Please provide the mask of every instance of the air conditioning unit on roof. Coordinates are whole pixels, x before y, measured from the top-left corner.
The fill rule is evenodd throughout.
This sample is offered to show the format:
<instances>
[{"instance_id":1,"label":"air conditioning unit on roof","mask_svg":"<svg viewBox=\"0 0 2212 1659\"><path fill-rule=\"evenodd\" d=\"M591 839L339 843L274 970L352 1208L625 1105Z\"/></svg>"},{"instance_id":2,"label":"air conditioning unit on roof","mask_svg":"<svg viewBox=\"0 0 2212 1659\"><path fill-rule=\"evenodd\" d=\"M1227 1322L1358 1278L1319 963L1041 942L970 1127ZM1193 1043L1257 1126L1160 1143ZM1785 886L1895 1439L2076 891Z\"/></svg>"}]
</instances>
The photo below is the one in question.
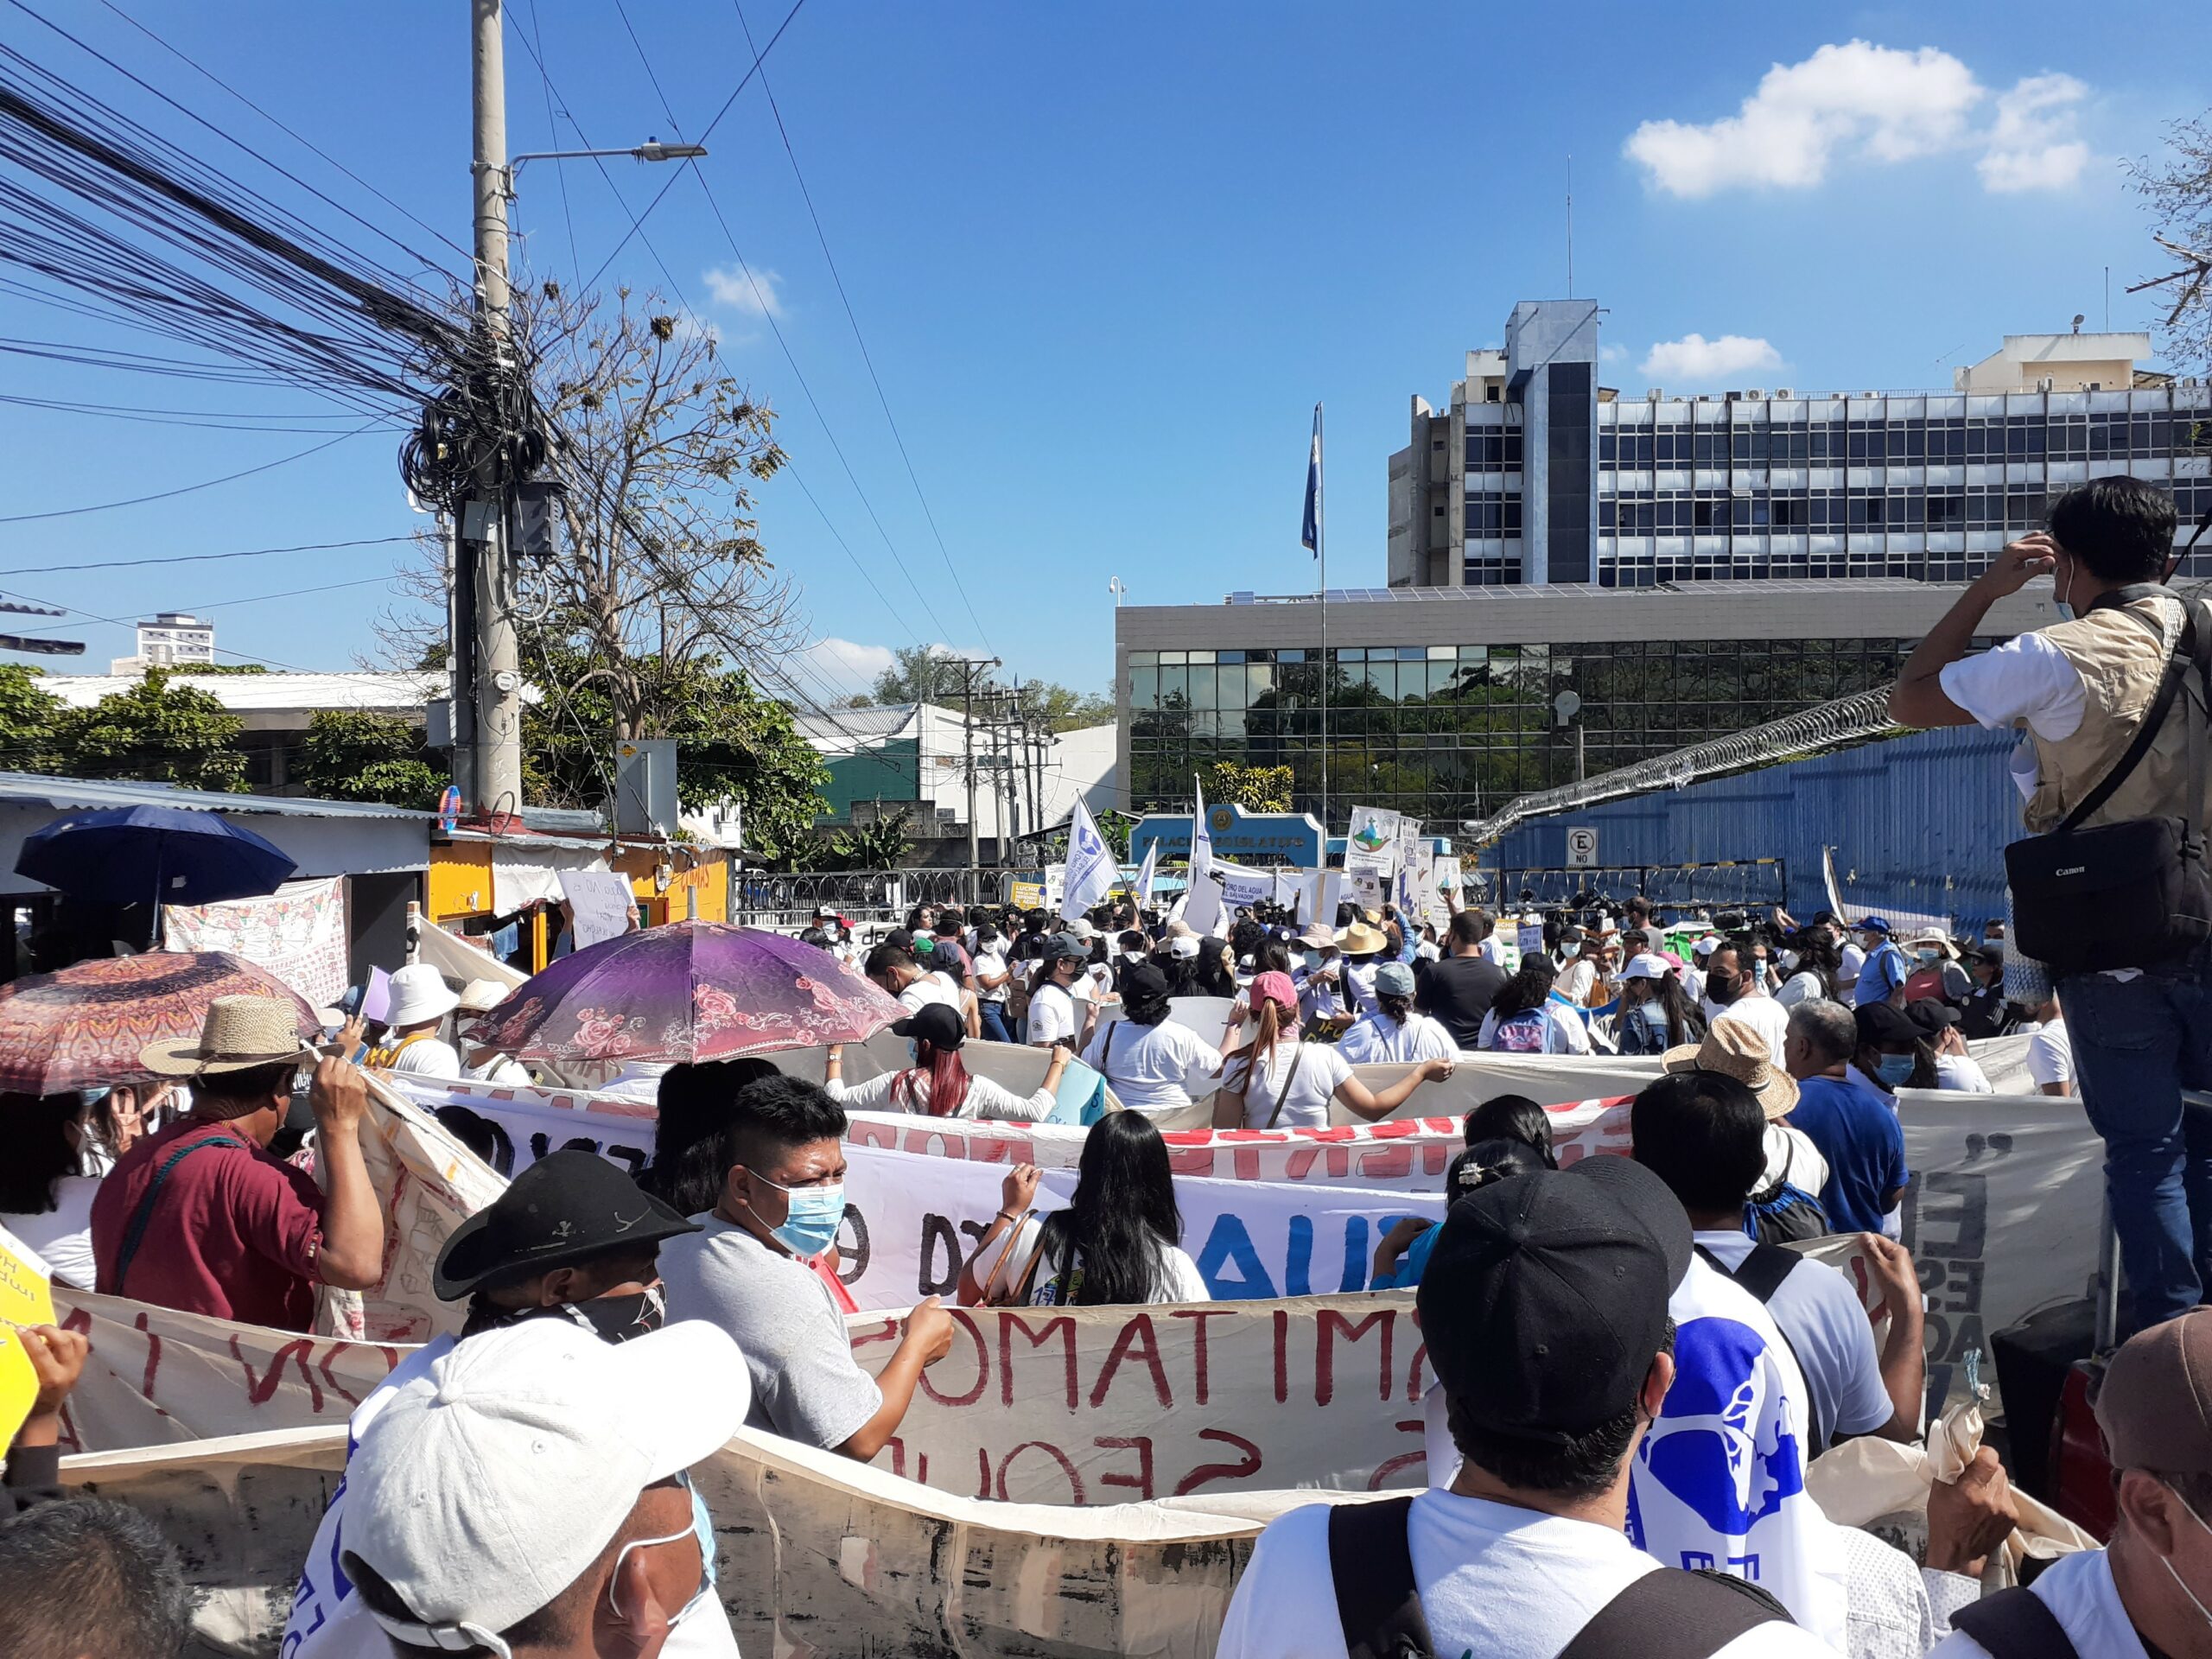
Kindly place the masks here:
<instances>
[{"instance_id":1,"label":"air conditioning unit on roof","mask_svg":"<svg viewBox=\"0 0 2212 1659\"><path fill-rule=\"evenodd\" d=\"M1795 394L1792 389L1787 388L1778 388L1775 394L1776 397L1783 400L1794 399Z\"/></svg>"},{"instance_id":2,"label":"air conditioning unit on roof","mask_svg":"<svg viewBox=\"0 0 2212 1659\"><path fill-rule=\"evenodd\" d=\"M1652 387L1647 391L1646 398L1649 403L1657 404L1665 400L1662 388Z\"/></svg>"},{"instance_id":3,"label":"air conditioning unit on roof","mask_svg":"<svg viewBox=\"0 0 2212 1659\"><path fill-rule=\"evenodd\" d=\"M1738 395L1742 399L1751 400L1764 400L1767 395L1764 389L1752 388L1745 390Z\"/></svg>"}]
</instances>

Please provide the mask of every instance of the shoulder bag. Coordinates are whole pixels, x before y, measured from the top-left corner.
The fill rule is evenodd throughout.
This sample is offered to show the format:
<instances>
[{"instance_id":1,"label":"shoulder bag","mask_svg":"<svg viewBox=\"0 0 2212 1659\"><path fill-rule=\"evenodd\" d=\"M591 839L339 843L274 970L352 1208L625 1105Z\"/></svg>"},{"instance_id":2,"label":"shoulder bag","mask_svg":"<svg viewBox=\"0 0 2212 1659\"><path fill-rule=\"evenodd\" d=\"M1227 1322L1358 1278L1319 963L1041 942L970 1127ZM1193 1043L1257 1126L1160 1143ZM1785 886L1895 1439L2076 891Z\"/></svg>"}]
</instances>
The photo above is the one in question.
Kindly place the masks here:
<instances>
[{"instance_id":1,"label":"shoulder bag","mask_svg":"<svg viewBox=\"0 0 2212 1659\"><path fill-rule=\"evenodd\" d=\"M2053 830L2008 844L2005 855L2018 949L2060 977L2115 969L2151 967L2184 957L2212 935L2212 875L2206 868L2204 826L2190 822L2202 798L2202 743L2190 743L2189 814L2133 819L2082 830L2082 822L2104 804L2143 760L2174 706L2191 664L2212 706L2212 616L2200 601L2184 599L2186 618L2157 693L2131 744L2109 772ZM2117 604L2165 589L2131 587L2105 596Z\"/></svg>"}]
</instances>

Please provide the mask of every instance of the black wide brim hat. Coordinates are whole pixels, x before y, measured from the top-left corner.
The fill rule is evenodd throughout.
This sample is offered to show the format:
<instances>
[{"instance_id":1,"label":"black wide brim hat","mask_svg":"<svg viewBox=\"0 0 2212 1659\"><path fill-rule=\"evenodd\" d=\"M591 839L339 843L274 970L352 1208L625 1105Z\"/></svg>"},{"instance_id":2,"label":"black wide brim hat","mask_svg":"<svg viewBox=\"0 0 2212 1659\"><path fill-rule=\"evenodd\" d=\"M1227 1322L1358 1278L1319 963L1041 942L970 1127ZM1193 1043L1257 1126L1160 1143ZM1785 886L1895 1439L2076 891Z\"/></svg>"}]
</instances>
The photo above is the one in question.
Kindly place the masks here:
<instances>
[{"instance_id":1,"label":"black wide brim hat","mask_svg":"<svg viewBox=\"0 0 2212 1659\"><path fill-rule=\"evenodd\" d=\"M645 1192L622 1171L590 1151L566 1149L550 1154L519 1173L495 1202L467 1219L447 1240L434 1266L433 1290L442 1300L458 1300L490 1280L518 1274L527 1276L620 1249L629 1249L702 1230L663 1201Z\"/></svg>"}]
</instances>

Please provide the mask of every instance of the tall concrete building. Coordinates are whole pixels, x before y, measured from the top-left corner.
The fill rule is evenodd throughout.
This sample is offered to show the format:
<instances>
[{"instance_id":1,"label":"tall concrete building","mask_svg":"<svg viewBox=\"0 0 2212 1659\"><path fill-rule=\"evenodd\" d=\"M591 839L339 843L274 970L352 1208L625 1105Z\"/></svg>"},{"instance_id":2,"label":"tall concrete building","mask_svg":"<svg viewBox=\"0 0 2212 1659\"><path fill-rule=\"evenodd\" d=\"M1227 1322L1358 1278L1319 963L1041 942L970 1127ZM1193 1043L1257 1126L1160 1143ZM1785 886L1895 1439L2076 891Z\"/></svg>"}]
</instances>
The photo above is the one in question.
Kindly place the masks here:
<instances>
[{"instance_id":1,"label":"tall concrete building","mask_svg":"<svg viewBox=\"0 0 2212 1659\"><path fill-rule=\"evenodd\" d=\"M2091 477L2121 471L2171 487L2185 522L2212 505L2212 389L2138 367L2151 350L2144 334L2006 335L2000 351L1955 373L1951 391L1819 391L1751 387L1690 397L1654 389L1630 397L1596 385L1597 307L1592 301L1524 302L1509 318L1504 348L1472 352L1442 414L1414 397L1410 444L1389 458L1389 585L1399 588L1586 582L1603 587L1649 588L1663 582L1768 577L1967 579L2006 540L2038 525L2049 498Z\"/></svg>"}]
</instances>

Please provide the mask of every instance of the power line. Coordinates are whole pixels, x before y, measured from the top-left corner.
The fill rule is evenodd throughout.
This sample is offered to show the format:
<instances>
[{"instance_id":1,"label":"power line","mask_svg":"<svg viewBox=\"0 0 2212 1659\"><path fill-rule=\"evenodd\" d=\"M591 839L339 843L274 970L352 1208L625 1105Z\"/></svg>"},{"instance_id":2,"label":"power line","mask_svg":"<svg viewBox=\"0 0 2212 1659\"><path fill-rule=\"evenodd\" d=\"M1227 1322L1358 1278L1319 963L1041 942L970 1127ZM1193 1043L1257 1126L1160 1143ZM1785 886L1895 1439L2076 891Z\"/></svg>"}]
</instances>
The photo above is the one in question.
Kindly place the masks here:
<instances>
[{"instance_id":1,"label":"power line","mask_svg":"<svg viewBox=\"0 0 2212 1659\"><path fill-rule=\"evenodd\" d=\"M805 0L797 0L766 47L757 52L753 63L696 142L703 144L727 114L804 6ZM601 276L632 237L641 232L644 219L650 217L677 181L679 173L665 181L642 213L634 217L632 232L625 235L581 289L587 291L596 286ZM686 169L696 169L696 158L685 161Z\"/></svg>"},{"instance_id":2,"label":"power line","mask_svg":"<svg viewBox=\"0 0 2212 1659\"><path fill-rule=\"evenodd\" d=\"M118 509L174 498L216 486L279 467L318 454L347 440L370 432L378 423L372 423L289 455L222 477L136 498L78 507L0 517L0 524L41 521Z\"/></svg>"},{"instance_id":3,"label":"power line","mask_svg":"<svg viewBox=\"0 0 2212 1659\"><path fill-rule=\"evenodd\" d=\"M380 537L184 556L166 556L142 559L96 561L88 563L0 569L0 576L69 572L219 561L315 550L319 551L414 541L412 534Z\"/></svg>"},{"instance_id":4,"label":"power line","mask_svg":"<svg viewBox=\"0 0 2212 1659\"><path fill-rule=\"evenodd\" d=\"M517 31L539 73L544 95L550 139L557 146L557 124L555 114L555 92L545 62L540 13L536 0L530 0L531 32L536 38L535 48ZM556 168L554 171L560 196L569 250L572 274L581 276L581 260L578 253L565 169ZM570 126L576 126L573 117L569 117ZM590 148L587 140L581 147Z\"/></svg>"},{"instance_id":5,"label":"power line","mask_svg":"<svg viewBox=\"0 0 2212 1659\"><path fill-rule=\"evenodd\" d=\"M353 418L353 411L325 415L312 414L226 416L222 412L153 409L0 393L0 404L138 423L180 427L190 429L231 430L282 435L327 435L327 428L270 423L297 420L310 421L348 420Z\"/></svg>"},{"instance_id":6,"label":"power line","mask_svg":"<svg viewBox=\"0 0 2212 1659\"><path fill-rule=\"evenodd\" d=\"M838 295L909 478L958 594L988 649L988 635L967 594L925 495L872 359L808 188L767 75L763 68L760 83ZM753 41L741 0L732 0L749 48Z\"/></svg>"}]
</instances>

